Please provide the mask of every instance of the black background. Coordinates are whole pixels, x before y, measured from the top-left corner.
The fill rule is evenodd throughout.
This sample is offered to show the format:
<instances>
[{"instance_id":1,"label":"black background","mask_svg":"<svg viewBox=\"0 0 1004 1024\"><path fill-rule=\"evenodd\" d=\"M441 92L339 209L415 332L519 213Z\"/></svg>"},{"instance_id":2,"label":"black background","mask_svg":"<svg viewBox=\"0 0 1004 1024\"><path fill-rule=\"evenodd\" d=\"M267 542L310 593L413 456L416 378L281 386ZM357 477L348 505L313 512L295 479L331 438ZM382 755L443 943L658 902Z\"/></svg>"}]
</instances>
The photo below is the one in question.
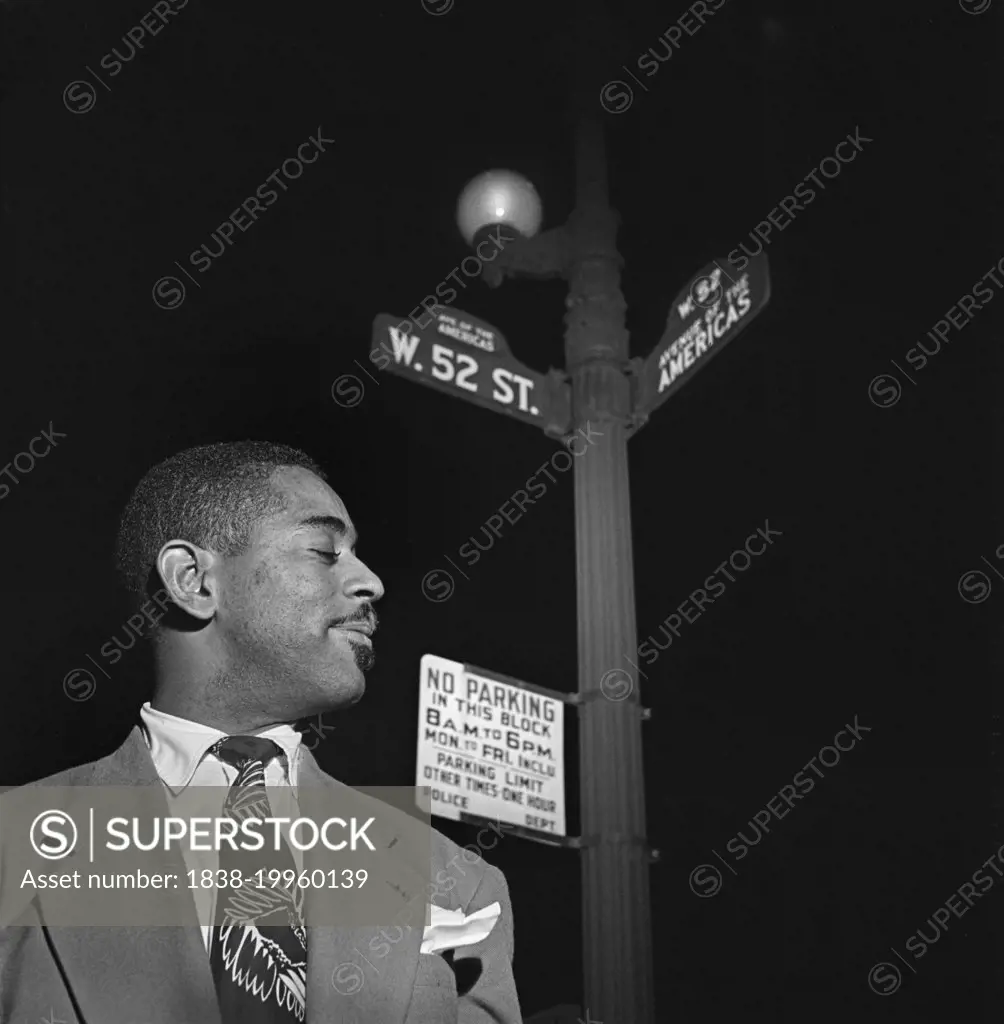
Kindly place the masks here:
<instances>
[{"instance_id":1,"label":"black background","mask_svg":"<svg viewBox=\"0 0 1004 1024\"><path fill-rule=\"evenodd\" d=\"M1001 880L882 998L868 989L869 969L892 954L1000 847L997 692L1002 659L995 630L1004 587L980 556L999 567L1001 453L994 358L1004 297L1000 293L881 409L868 392L1001 257L1001 2L974 16L953 0L905 4L731 0L638 90L629 110L605 118L633 355L646 355L659 339L672 299L697 269L729 252L855 128L872 141L769 246L772 302L734 344L653 416L630 444L638 631L642 641L766 519L782 536L649 668L643 686L648 836L663 857L651 872L658 1020L881 1021L999 1017ZM188 445L253 437L301 446L323 464L363 534L360 552L387 587L368 695L314 751L325 769L352 785L409 784L414 778L418 661L428 651L567 692L577 687L572 474L562 475L440 604L425 600L420 581L457 551L557 448L542 432L366 365L373 316L408 313L468 255L453 218L462 185L482 169L511 166L534 181L551 228L573 207L573 151L563 78L576 4L461 1L440 17L408 3L248 5L191 2L98 92L93 110L72 114L61 98L150 9L134 0L70 4L4 2L3 201L3 463L50 423L67 437L3 498L6 651L3 783L15 785L107 753L124 738L150 685L144 653L127 653L85 702L68 699L62 680L122 627L110 557L120 506L147 467ZM578 855L507 837L488 856L510 880L516 925L516 978L525 1014L582 998ZM469 279L454 304L500 328L518 359L540 371L563 364L563 283L509 281L497 292ZM714 899L697 899L687 881L853 717L872 730L748 856ZM150 291L319 127L336 142L226 251L173 311L155 306ZM595 92L653 46L686 5L621 4ZM983 604L960 599L959 577L983 569L993 588ZM354 372L366 392L352 409L332 401L332 382ZM567 787L574 831L577 795L573 711ZM446 834L471 843L474 830L442 822Z\"/></svg>"}]
</instances>

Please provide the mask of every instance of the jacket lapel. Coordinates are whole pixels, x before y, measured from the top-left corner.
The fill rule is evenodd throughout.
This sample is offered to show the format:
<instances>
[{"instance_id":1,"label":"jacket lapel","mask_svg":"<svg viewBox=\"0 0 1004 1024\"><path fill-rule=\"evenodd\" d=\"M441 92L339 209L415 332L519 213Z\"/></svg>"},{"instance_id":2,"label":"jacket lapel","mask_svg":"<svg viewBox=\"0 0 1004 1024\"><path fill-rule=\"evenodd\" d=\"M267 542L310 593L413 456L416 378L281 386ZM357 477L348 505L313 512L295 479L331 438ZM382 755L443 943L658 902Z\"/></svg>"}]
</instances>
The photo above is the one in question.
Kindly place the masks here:
<instances>
[{"instance_id":1,"label":"jacket lapel","mask_svg":"<svg viewBox=\"0 0 1004 1024\"><path fill-rule=\"evenodd\" d=\"M179 1021L221 1024L214 985L193 899L187 892L186 864L177 850L165 855L164 868L186 881L165 899L185 901L184 926L150 927L50 927L49 934L85 1024L143 1021L147 1024L175 1024ZM404 1024L416 977L426 906L424 877L391 849L400 842L399 852L410 844L379 818L367 832L378 851L373 856L372 883L391 887L410 926L339 927L326 923L308 928L307 1024L322 1024L333 1019L381 1024ZM169 812L143 733L136 725L119 750L88 767L86 774L70 771L67 785L150 786L158 793L148 813L166 816ZM324 806L360 804L358 814L366 813L366 798L323 772L305 746L301 750L299 799L301 814L310 815L310 793L324 793ZM306 850L304 868L332 868L330 852ZM74 851L61 870L79 869L86 877L87 864L81 851ZM312 903L310 888L305 894L308 922ZM44 919L46 899L45 890L38 895Z\"/></svg>"},{"instance_id":2,"label":"jacket lapel","mask_svg":"<svg viewBox=\"0 0 1004 1024\"><path fill-rule=\"evenodd\" d=\"M49 927L49 934L85 1024L109 1024L141 1020L149 1024L175 1024L179 1021L198 1021L202 1024L221 1024L208 956L203 942L195 906L188 889L185 863L179 852L165 855L168 870L179 876L179 890L164 893L176 908L178 899L185 902L186 925L158 927L109 926L81 927ZM94 764L88 777L71 775L71 785L155 787L158 806L148 808L150 815L168 815L168 808L145 741L137 725L118 751ZM78 849L63 862L67 871L77 868L86 879L88 868L84 854ZM45 890L38 894L44 920L46 899Z\"/></svg>"},{"instance_id":3,"label":"jacket lapel","mask_svg":"<svg viewBox=\"0 0 1004 1024\"><path fill-rule=\"evenodd\" d=\"M337 928L326 921L308 928L307 1024L321 1024L331 1020L364 1021L368 1024L402 1024L413 994L426 907L424 900L426 880L406 864L406 858L394 856L392 849L402 838L378 819L366 833L378 850L366 860L373 865L367 884L390 886L402 913L407 907L412 912L400 920L412 922L411 929L392 925ZM357 814L368 817L365 797L322 772L311 753L303 747L299 770L299 801L301 813L318 819L330 816L332 807L358 806ZM305 867L331 869L334 855L323 848L305 853ZM305 898L308 918L315 903L308 888ZM311 814L312 793L317 814Z\"/></svg>"}]
</instances>

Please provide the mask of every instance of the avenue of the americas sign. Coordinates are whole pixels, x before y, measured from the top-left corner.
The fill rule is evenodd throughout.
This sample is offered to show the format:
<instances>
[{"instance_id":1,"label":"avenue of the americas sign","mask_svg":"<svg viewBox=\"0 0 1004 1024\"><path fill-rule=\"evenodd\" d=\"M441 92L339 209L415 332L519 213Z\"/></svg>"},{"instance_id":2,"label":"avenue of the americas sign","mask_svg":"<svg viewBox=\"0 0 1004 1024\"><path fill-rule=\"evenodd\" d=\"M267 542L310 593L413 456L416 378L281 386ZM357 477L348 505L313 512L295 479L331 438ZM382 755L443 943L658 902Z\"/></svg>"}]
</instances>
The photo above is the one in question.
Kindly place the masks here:
<instances>
[{"instance_id":1,"label":"avenue of the americas sign","mask_svg":"<svg viewBox=\"0 0 1004 1024\"><path fill-rule=\"evenodd\" d=\"M704 268L678 296L672 305L662 340L643 363L639 410L648 415L680 388L719 351L745 328L767 304L770 296L770 282L766 254L750 258L747 268L742 273L731 276L716 261Z\"/></svg>"},{"instance_id":2,"label":"avenue of the americas sign","mask_svg":"<svg viewBox=\"0 0 1004 1024\"><path fill-rule=\"evenodd\" d=\"M458 821L464 813L557 836L566 836L564 791L563 702L445 658L427 654L421 658L419 688L419 723L416 787L431 787L431 814Z\"/></svg>"}]
</instances>

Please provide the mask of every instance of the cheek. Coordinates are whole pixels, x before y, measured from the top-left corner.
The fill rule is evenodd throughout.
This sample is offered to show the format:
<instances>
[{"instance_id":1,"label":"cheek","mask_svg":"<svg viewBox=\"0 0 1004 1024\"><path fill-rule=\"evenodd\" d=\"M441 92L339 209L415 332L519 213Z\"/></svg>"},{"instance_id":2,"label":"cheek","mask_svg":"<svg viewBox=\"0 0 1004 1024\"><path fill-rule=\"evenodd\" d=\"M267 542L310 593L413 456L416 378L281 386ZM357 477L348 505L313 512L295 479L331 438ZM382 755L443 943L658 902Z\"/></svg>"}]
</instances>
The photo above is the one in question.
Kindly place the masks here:
<instances>
[{"instance_id":1,"label":"cheek","mask_svg":"<svg viewBox=\"0 0 1004 1024\"><path fill-rule=\"evenodd\" d=\"M257 616L263 620L286 624L295 630L301 626L310 626L317 620L328 614L331 607L331 583L322 574L305 568L280 572L264 570L256 574L250 597L257 611Z\"/></svg>"},{"instance_id":2,"label":"cheek","mask_svg":"<svg viewBox=\"0 0 1004 1024\"><path fill-rule=\"evenodd\" d=\"M281 587L277 586L277 580L267 567L259 566L248 579L244 594L248 610L256 617L260 617L270 606L274 605L281 591Z\"/></svg>"},{"instance_id":3,"label":"cheek","mask_svg":"<svg viewBox=\"0 0 1004 1024\"><path fill-rule=\"evenodd\" d=\"M286 609L290 602L289 582L267 565L259 565L245 578L243 586L239 590L239 601L242 606L240 610L249 621L255 623L257 628L267 628L272 624L284 621L288 614Z\"/></svg>"}]
</instances>

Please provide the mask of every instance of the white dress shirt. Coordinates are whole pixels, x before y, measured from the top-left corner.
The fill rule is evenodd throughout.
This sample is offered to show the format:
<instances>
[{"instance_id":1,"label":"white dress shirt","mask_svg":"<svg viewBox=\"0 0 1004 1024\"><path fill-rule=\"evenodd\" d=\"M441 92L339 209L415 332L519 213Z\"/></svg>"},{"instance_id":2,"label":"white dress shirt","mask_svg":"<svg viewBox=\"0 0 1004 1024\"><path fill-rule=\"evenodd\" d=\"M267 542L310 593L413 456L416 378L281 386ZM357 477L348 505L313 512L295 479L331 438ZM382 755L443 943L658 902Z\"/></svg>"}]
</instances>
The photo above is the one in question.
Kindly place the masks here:
<instances>
[{"instance_id":1,"label":"white dress shirt","mask_svg":"<svg viewBox=\"0 0 1004 1024\"><path fill-rule=\"evenodd\" d=\"M212 745L227 734L213 728L154 709L148 701L140 709L141 727L149 747L154 766L165 786L168 806L190 785L221 788L220 816L222 816L223 787L229 788L238 776L236 769L207 751ZM283 751L266 766L265 779L269 801L274 817L298 818L296 791L302 735L288 724L281 724L253 734L273 740ZM202 888L197 886L189 890L194 897L200 921L215 921L216 887ZM187 869L194 870L197 881L200 871L218 869L217 851L184 851L183 855ZM298 870L302 868L302 852L289 843L288 825L282 825L281 830L289 846ZM204 943L208 952L212 939L212 928L208 923L201 926Z\"/></svg>"}]
</instances>

